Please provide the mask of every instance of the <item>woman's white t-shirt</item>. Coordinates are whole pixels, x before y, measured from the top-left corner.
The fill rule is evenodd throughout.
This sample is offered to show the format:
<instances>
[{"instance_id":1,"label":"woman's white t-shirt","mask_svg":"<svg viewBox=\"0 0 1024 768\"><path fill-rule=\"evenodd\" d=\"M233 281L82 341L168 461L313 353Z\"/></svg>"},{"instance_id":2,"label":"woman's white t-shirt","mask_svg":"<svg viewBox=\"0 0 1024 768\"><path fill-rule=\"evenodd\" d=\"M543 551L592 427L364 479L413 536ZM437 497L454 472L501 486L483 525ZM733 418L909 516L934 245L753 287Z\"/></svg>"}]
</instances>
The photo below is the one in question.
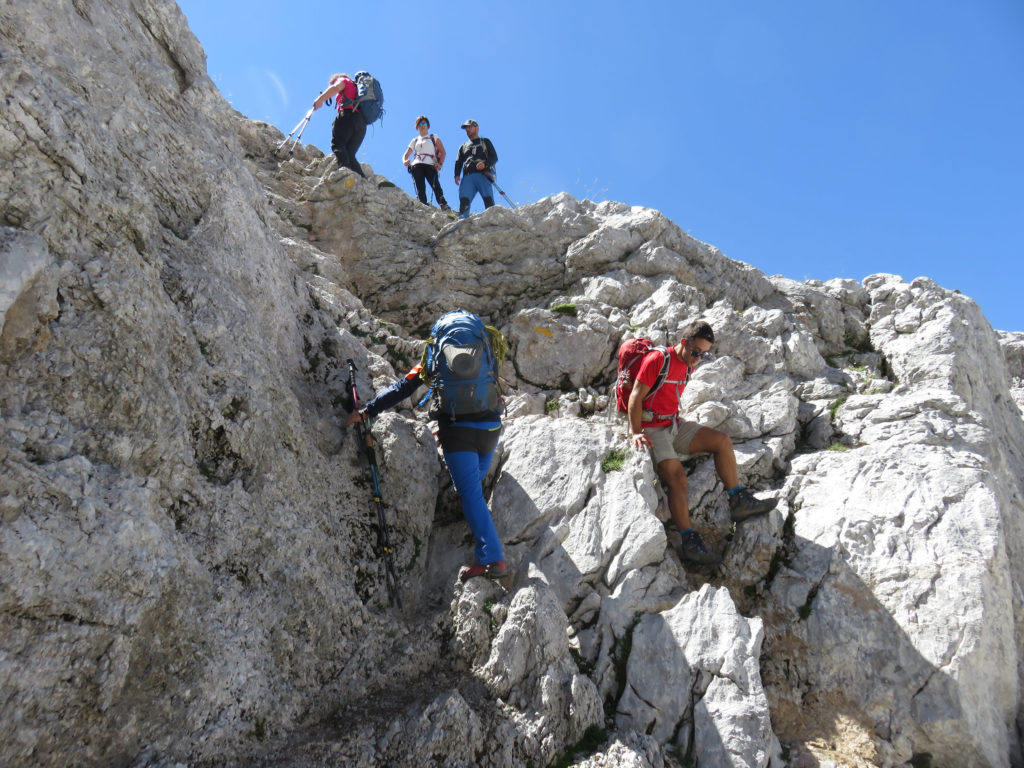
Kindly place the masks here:
<instances>
[{"instance_id":1,"label":"woman's white t-shirt","mask_svg":"<svg viewBox=\"0 0 1024 768\"><path fill-rule=\"evenodd\" d=\"M412 150L413 154L411 161L411 165L420 164L427 164L436 166L436 151L434 142L430 133L426 136L416 136L410 143L408 149Z\"/></svg>"}]
</instances>

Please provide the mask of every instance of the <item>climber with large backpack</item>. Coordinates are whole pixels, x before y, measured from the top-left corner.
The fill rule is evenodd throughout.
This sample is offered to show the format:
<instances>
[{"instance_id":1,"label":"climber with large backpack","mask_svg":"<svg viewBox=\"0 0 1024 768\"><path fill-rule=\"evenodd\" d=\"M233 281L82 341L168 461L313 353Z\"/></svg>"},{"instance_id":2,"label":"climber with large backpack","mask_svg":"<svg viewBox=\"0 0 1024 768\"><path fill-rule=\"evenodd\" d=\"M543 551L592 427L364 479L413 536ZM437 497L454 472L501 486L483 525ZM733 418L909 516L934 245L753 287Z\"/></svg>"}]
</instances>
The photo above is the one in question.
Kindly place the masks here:
<instances>
[{"instance_id":1,"label":"climber with large backpack","mask_svg":"<svg viewBox=\"0 0 1024 768\"><path fill-rule=\"evenodd\" d=\"M737 462L730 437L724 433L679 417L679 399L695 368L708 355L715 340L713 329L707 322L697 321L686 326L679 342L671 347L655 346L647 339L629 339L619 348L619 375L616 387L617 408L628 415L631 443L634 449L649 449L658 475L666 490L670 514L680 534L681 544L677 551L682 560L709 565L717 564L722 559L707 549L699 533L693 529L689 514L686 471L681 462L692 454L713 453L716 470L728 494L731 520L739 521L768 512L776 506L777 499L758 499L739 483Z\"/></svg>"},{"instance_id":2,"label":"climber with large backpack","mask_svg":"<svg viewBox=\"0 0 1024 768\"><path fill-rule=\"evenodd\" d=\"M464 515L475 539L475 563L462 569L459 575L461 581L481 576L509 584L512 574L505 564L502 546L483 492L482 484L487 474L500 435L503 406L498 379L498 372L508 351L507 343L501 333L470 312L457 309L442 316L436 321L426 342L420 362L405 375L348 418L347 426L366 420L412 396L423 385L429 389L419 404L430 402L429 415L438 423L438 439L454 486L460 498Z\"/></svg>"},{"instance_id":3,"label":"climber with large backpack","mask_svg":"<svg viewBox=\"0 0 1024 768\"><path fill-rule=\"evenodd\" d=\"M366 177L355 155L365 136L367 126L383 116L383 94L379 82L367 72L359 71L353 79L344 73L332 75L328 86L313 102L313 110L319 109L323 104L330 104L333 98L337 103L337 115L333 124L331 146L340 167L348 168L359 175Z\"/></svg>"}]
</instances>

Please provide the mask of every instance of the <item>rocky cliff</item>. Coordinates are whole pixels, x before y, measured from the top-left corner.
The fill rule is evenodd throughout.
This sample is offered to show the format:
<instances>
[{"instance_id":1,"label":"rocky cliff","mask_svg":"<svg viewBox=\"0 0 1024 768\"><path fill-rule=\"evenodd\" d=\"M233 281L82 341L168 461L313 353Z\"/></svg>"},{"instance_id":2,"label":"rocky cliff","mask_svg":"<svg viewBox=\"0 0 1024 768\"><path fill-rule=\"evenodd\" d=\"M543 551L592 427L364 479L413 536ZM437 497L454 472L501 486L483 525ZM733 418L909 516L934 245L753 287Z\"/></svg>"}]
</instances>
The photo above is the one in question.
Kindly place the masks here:
<instances>
[{"instance_id":1,"label":"rocky cliff","mask_svg":"<svg viewBox=\"0 0 1024 768\"><path fill-rule=\"evenodd\" d=\"M973 301L921 277L909 283L890 274L822 283L770 278L696 240L655 210L555 196L513 211L499 207L456 224L395 188L356 178L311 146L278 157L279 131L234 114L206 76L203 52L176 6L160 0L80 0L0 5L0 185L0 417L0 760L7 765L243 766L386 765L503 766L1019 766L1024 623L1024 334L995 333ZM381 417L375 427L404 609L388 608L373 509L352 436L341 429L348 358L357 362L361 390L379 389L418 356L425 330L440 311L460 306L485 316L510 338L508 418L487 490L516 578L510 589L455 578L472 549L426 418L409 407ZM782 499L772 515L733 527L711 462L689 464L694 521L726 559L714 572L679 565L649 460L629 452L609 397L617 342L635 333L671 341L682 324L698 315L712 322L720 339L684 395L689 414L733 436L744 483Z\"/></svg>"}]
</instances>

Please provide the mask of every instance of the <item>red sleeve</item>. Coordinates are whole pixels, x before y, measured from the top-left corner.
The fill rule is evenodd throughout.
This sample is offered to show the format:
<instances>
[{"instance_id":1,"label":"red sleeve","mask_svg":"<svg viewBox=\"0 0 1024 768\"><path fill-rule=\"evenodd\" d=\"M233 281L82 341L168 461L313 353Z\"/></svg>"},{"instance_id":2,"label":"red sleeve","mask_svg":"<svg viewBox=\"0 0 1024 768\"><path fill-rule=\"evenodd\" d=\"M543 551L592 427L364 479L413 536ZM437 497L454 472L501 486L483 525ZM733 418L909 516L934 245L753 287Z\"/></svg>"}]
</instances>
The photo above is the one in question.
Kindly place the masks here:
<instances>
[{"instance_id":1,"label":"red sleeve","mask_svg":"<svg viewBox=\"0 0 1024 768\"><path fill-rule=\"evenodd\" d=\"M665 357L660 350L650 350L644 357L637 374L636 380L650 387L654 386L661 371L664 364Z\"/></svg>"}]
</instances>

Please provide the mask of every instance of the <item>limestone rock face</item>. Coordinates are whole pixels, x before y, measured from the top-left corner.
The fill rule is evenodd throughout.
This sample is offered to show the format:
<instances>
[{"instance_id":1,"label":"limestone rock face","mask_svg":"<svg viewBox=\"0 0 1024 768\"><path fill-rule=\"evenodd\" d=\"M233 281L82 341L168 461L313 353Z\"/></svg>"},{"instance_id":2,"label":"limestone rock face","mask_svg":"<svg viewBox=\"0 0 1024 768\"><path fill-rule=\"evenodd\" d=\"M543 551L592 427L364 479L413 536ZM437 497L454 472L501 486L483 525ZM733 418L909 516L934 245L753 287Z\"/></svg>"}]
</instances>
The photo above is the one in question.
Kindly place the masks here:
<instances>
[{"instance_id":1,"label":"limestone rock face","mask_svg":"<svg viewBox=\"0 0 1024 768\"><path fill-rule=\"evenodd\" d=\"M512 210L499 206L455 223L372 173L364 181L312 146L278 157L279 131L233 113L206 75L202 51L175 5L160 0L0 6L0 186L0 688L0 763L15 765L310 765L581 766L1021 766L1024 617L1024 334L993 332L975 303L922 277L797 282L733 261L651 209L559 195ZM506 423L485 488L513 575L510 585L456 579L473 546L426 416L409 401L374 422L372 433L402 606L388 606L378 517L362 448L344 426L351 361L361 402L416 364L435 316L457 306L480 314L509 338ZM631 451L614 404L615 348L637 334L671 345L686 322L703 317L716 328L715 354L696 371L681 400L686 416L732 437L742 484L780 498L773 513L734 526L712 459L699 455L686 461L692 521L724 561L714 571L679 562L665 500L648 456Z\"/></svg>"},{"instance_id":2,"label":"limestone rock face","mask_svg":"<svg viewBox=\"0 0 1024 768\"><path fill-rule=\"evenodd\" d=\"M697 592L688 595L670 610L643 618L633 629L625 692L619 702L616 722L623 730L649 733L660 742L677 742L682 752L703 755L701 762L725 766L736 765L767 766L776 748L757 662L763 637L760 619L746 619L738 614L727 591L705 585Z\"/></svg>"}]
</instances>

